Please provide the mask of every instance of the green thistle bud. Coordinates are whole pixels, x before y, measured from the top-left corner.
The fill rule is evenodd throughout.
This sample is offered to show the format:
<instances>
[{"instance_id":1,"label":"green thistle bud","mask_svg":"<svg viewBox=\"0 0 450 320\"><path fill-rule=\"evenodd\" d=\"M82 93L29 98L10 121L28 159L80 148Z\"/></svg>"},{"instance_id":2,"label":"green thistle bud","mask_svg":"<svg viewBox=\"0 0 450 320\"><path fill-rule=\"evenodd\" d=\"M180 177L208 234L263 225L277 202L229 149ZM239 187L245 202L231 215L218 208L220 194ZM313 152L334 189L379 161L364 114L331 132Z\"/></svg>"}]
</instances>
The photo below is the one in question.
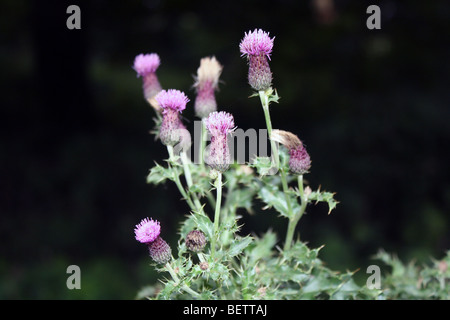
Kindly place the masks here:
<instances>
[{"instance_id":1,"label":"green thistle bud","mask_svg":"<svg viewBox=\"0 0 450 320\"><path fill-rule=\"evenodd\" d=\"M199 252L203 250L207 242L206 238L203 232L199 230L193 230L187 234L185 241L186 243L186 247L190 250L194 252Z\"/></svg>"}]
</instances>

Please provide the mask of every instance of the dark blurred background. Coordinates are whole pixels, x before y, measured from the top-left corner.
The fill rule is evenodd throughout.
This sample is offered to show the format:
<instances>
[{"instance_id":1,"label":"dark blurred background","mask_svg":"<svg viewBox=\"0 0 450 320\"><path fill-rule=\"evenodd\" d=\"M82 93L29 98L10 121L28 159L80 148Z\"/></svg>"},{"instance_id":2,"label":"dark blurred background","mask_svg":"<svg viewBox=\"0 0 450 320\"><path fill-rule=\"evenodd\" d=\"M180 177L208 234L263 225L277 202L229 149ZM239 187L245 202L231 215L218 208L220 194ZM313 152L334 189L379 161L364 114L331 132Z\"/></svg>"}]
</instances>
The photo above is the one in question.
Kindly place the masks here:
<instances>
[{"instance_id":1,"label":"dark blurred background","mask_svg":"<svg viewBox=\"0 0 450 320\"><path fill-rule=\"evenodd\" d=\"M239 128L266 128L258 98L247 99L252 92L247 83L247 64L240 54L238 45L246 31L261 28L276 37L271 63L275 87L281 97L280 103L271 107L273 127L294 132L305 142L313 161L312 172L305 177L312 187L335 192L340 204L329 217L326 205L319 204L310 208L298 227L302 239L314 247L325 244L321 257L332 269L355 270L363 277L367 266L376 262L370 258L380 248L396 253L404 261L428 262L430 257L441 258L449 247L450 179L450 125L449 57L450 1L347 1L343 0L223 1L140 0L118 1L45 1L3 0L0 5L1 126L0 155L0 299L132 299L142 286L157 282L158 275L151 266L145 247L134 240L133 226L146 216L161 220L163 236L176 249L178 224L189 209L171 184L156 187L145 184L149 168L166 157L166 149L148 133L153 127L154 112L143 99L140 79L131 67L136 54L155 52L160 55L162 63L157 73L163 87L183 90L194 101L193 78L202 57L214 55L224 66L217 98L221 110L232 112ZM242 212L246 230L261 234L272 227L283 244L287 222L273 213L259 211L261 204L255 201L255 215ZM366 7L375 3L381 8L381 30L368 30ZM66 8L75 3L81 8L81 30L68 30ZM66 268L73 264L81 267L81 290L68 290ZM192 129L194 117L192 101L184 113Z\"/></svg>"}]
</instances>

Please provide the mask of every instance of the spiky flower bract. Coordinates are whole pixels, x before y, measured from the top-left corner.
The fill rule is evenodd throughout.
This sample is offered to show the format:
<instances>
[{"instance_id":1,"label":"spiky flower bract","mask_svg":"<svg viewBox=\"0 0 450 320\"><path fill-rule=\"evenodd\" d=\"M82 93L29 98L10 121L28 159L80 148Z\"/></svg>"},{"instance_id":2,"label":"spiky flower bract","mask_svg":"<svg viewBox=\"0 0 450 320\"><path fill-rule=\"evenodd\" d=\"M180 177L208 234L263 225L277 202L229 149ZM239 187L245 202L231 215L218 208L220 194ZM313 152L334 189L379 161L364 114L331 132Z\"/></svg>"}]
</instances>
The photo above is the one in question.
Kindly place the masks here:
<instances>
[{"instance_id":1,"label":"spiky flower bract","mask_svg":"<svg viewBox=\"0 0 450 320\"><path fill-rule=\"evenodd\" d=\"M149 244L148 249L149 247L149 254L152 259L157 263L161 264L165 264L171 260L172 254L170 246L161 237L157 237L153 242Z\"/></svg>"},{"instance_id":2,"label":"spiky flower bract","mask_svg":"<svg viewBox=\"0 0 450 320\"><path fill-rule=\"evenodd\" d=\"M289 167L292 173L300 175L307 173L308 173L311 166L311 162L310 157L305 147L303 145L296 148L293 148L289 150L290 157L289 162Z\"/></svg>"}]
</instances>

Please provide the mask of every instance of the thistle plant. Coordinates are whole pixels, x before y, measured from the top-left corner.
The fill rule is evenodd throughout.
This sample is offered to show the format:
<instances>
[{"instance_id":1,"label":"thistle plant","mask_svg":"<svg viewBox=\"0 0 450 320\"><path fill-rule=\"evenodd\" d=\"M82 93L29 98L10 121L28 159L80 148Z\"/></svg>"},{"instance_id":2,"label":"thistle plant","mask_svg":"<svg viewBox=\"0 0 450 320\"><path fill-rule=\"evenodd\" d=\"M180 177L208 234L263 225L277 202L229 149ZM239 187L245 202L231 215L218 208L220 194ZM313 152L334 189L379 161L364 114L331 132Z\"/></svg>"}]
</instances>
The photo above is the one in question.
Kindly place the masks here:
<instances>
[{"instance_id":1,"label":"thistle plant","mask_svg":"<svg viewBox=\"0 0 450 320\"><path fill-rule=\"evenodd\" d=\"M222 67L215 58L201 58L194 85L196 95L194 107L196 114L201 120L204 133L199 141L194 141L202 146L200 163L195 163L189 158L190 136L180 117L182 111L190 107L190 100L185 93L177 89L161 90L153 97L160 110L162 117L159 133L160 140L167 147L168 157L163 164L157 164L150 169L147 182L156 186L170 182L175 183L186 206L179 229L179 239L176 248L172 248L161 237L162 228L156 220L146 218L135 227L135 239L146 245L154 268L165 275L160 285L151 285L144 288L138 293L138 298L165 299L368 299L385 298L380 290L356 284L352 272L339 273L327 268L319 257L320 248L309 248L296 231L298 224L310 205L320 202L327 203L329 214L338 204L334 193L320 190L317 183L306 182L304 178L311 170L311 159L305 145L295 133L273 128L269 108L271 104L279 102L279 96L273 87L273 77L269 63L275 39L262 29L246 32L238 48L248 63L248 82L254 96L259 97L271 148L271 156L258 155L247 163L236 163L230 152L228 140L235 134L237 114L233 115L221 109L215 94ZM245 212L275 213L272 219L287 218L286 232L279 234L269 230L261 235L251 234L242 234L241 226L246 223ZM210 136L210 144L203 149L206 133ZM140 63L135 63L135 70L141 75ZM168 211L166 215L178 215ZM173 197L176 202L181 197Z\"/></svg>"}]
</instances>

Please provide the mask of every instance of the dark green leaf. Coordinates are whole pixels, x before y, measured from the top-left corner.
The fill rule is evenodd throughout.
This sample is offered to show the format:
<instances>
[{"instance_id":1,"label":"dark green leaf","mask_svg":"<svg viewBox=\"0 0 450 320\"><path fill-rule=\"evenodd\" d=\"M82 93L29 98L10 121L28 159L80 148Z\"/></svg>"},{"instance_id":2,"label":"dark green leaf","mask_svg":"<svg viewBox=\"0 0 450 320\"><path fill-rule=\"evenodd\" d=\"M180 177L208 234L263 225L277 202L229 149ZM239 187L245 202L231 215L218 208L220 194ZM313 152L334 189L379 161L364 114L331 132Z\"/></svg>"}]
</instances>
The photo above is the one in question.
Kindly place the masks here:
<instances>
[{"instance_id":1,"label":"dark green leaf","mask_svg":"<svg viewBox=\"0 0 450 320\"><path fill-rule=\"evenodd\" d=\"M317 202L315 203L322 202L327 202L328 204L329 209L328 214L330 214L332 210L336 207L339 202L334 199L334 195L335 193L320 191L320 187L317 191L314 191L307 195L308 202L313 201Z\"/></svg>"},{"instance_id":2,"label":"dark green leaf","mask_svg":"<svg viewBox=\"0 0 450 320\"><path fill-rule=\"evenodd\" d=\"M240 237L233 240L227 253L227 254L229 257L233 257L238 255L251 243L253 239L249 236L245 236L247 237L241 238Z\"/></svg>"}]
</instances>

